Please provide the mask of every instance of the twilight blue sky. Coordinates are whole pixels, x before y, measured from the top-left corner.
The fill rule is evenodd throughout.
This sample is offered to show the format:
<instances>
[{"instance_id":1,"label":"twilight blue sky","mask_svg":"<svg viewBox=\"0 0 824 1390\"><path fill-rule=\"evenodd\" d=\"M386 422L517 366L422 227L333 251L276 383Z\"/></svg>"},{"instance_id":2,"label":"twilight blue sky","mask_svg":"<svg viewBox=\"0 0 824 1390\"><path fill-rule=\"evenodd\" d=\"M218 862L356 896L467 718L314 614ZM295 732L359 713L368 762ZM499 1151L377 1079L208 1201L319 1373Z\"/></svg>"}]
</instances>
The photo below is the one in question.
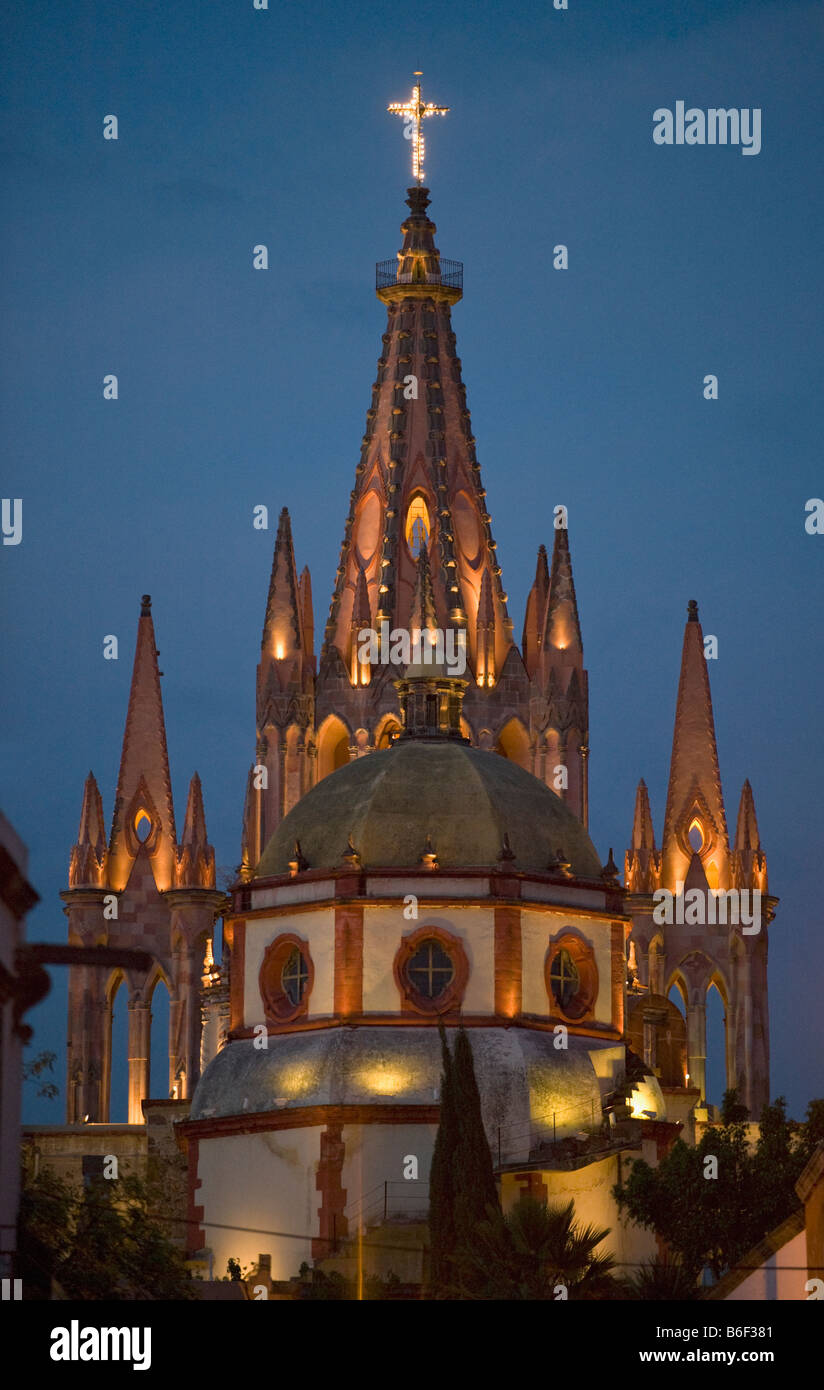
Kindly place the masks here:
<instances>
[{"instance_id":1,"label":"twilight blue sky","mask_svg":"<svg viewBox=\"0 0 824 1390\"><path fill-rule=\"evenodd\" d=\"M823 494L820 107L824 15L805 0L588 1L557 12L547 0L388 5L278 0L256 12L250 0L145 0L139 5L19 0L6 8L0 153L4 198L2 495L24 498L24 543L1 549L4 712L0 734L2 807L31 849L30 876L43 899L28 921L31 940L65 939L61 901L87 771L96 771L110 825L140 594L153 594L178 824L191 771L199 770L219 865L237 863L244 781L254 748L254 680L274 534L252 530L253 505L290 506L299 564L312 568L316 625L322 632L385 318L373 290L374 263L398 249L410 150L386 103L408 97L413 69L424 69L424 96L452 106L447 119L429 123L427 172L441 253L465 261L465 299L453 312L470 408L517 636L540 542L551 543L552 506L566 503L591 692L591 833L600 853L624 858L638 777L646 777L660 838L683 627L689 597L720 646L711 674L723 785L733 828L742 781L750 776L779 913L770 938L772 1086L800 1116L811 1096L824 1094L820 866L824 846L821 611L824 538L805 534L804 501ZM763 151L654 145L651 113L680 99L693 106L761 107ZM66 972L55 971L52 996L32 1014L38 1047L63 1052ZM28 1100L27 1119L62 1120L62 1104ZM252 270L251 247L269 245L270 271ZM120 661L103 661L103 636L120 636ZM569 245L570 270L551 269L555 243ZM102 377L117 373L121 399L103 401ZM120 140L102 140L105 114L118 114ZM719 401L703 400L702 378L719 375Z\"/></svg>"}]
</instances>

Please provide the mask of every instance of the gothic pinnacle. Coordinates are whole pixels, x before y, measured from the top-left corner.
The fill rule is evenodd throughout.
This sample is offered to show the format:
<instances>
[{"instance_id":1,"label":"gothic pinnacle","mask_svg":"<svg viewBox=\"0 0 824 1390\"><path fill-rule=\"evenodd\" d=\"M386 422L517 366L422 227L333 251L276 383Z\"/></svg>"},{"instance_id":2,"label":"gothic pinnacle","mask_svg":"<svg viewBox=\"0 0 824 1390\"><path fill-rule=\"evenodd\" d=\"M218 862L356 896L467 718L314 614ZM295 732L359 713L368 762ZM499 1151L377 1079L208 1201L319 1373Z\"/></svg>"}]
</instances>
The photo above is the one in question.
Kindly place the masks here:
<instances>
[{"instance_id":1,"label":"gothic pinnacle","mask_svg":"<svg viewBox=\"0 0 824 1390\"><path fill-rule=\"evenodd\" d=\"M140 841L138 822L150 827L144 839L151 842L151 860L157 886L162 890L171 887L176 836L162 696L150 596L143 595L141 602L133 670L118 779L109 853L109 874L112 885L117 891L126 886Z\"/></svg>"}]
</instances>

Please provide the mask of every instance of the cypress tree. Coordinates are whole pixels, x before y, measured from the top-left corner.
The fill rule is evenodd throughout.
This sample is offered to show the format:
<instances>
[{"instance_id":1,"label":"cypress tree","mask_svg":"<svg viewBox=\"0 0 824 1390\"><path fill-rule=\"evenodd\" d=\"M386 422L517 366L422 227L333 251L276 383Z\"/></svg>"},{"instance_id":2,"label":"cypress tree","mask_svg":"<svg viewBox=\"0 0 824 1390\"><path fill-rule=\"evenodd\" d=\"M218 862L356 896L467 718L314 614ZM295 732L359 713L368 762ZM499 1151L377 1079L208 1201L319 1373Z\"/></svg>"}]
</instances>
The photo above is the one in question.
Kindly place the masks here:
<instances>
[{"instance_id":1,"label":"cypress tree","mask_svg":"<svg viewBox=\"0 0 824 1390\"><path fill-rule=\"evenodd\" d=\"M457 1117L457 1142L455 1152L455 1202L454 1215L456 1264L467 1292L472 1292L478 1282L479 1272L477 1262L471 1259L471 1252L476 1248L478 1223L488 1220L488 1207L498 1208L498 1197L491 1154L483 1122L480 1097L468 1035L461 1025L456 1038L452 1060L452 1099Z\"/></svg>"},{"instance_id":2,"label":"cypress tree","mask_svg":"<svg viewBox=\"0 0 824 1390\"><path fill-rule=\"evenodd\" d=\"M435 1143L430 1174L430 1195L429 1216L430 1238L430 1288L435 1295L445 1295L453 1282L453 1264L455 1249L455 1200L456 1154L458 1139L458 1118L455 1102L454 1071L443 1022L438 1020L442 1052L442 1070L440 1094L440 1120Z\"/></svg>"}]
</instances>

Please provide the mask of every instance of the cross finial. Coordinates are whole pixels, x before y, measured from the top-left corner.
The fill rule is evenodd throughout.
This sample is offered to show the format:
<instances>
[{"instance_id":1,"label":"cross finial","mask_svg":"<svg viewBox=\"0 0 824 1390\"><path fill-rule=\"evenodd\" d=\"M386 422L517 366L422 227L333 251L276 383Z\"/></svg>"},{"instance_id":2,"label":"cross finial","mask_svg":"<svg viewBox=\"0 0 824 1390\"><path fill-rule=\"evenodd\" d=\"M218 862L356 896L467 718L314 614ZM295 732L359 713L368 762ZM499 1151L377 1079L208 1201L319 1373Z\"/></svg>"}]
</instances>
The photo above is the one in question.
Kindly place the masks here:
<instances>
[{"instance_id":1,"label":"cross finial","mask_svg":"<svg viewBox=\"0 0 824 1390\"><path fill-rule=\"evenodd\" d=\"M413 177L420 186L424 180L424 163L425 145L422 130L422 123L425 118L436 115L445 115L451 108L438 106L431 102L423 103L421 82L422 72L415 72L416 84L413 88L410 100L404 103L396 102L389 105L387 110L404 118L404 137L412 141L412 169Z\"/></svg>"}]
</instances>

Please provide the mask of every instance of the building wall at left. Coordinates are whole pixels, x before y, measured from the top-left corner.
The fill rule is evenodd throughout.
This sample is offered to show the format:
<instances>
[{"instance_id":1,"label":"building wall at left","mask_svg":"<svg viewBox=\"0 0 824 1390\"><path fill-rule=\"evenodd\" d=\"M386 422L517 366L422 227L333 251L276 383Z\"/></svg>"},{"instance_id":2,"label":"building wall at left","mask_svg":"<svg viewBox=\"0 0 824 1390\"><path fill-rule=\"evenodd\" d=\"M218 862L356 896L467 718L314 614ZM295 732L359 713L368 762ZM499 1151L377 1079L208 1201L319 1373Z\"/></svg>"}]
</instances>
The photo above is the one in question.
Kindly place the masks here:
<instances>
[{"instance_id":1,"label":"building wall at left","mask_svg":"<svg viewBox=\"0 0 824 1390\"><path fill-rule=\"evenodd\" d=\"M13 1273L19 1188L20 1157L19 1152L22 1085L23 1047L29 1031L19 1022L23 1001L17 954L24 941L24 918L38 897L27 881L28 852L11 825L0 812L0 1275L7 1277Z\"/></svg>"}]
</instances>

